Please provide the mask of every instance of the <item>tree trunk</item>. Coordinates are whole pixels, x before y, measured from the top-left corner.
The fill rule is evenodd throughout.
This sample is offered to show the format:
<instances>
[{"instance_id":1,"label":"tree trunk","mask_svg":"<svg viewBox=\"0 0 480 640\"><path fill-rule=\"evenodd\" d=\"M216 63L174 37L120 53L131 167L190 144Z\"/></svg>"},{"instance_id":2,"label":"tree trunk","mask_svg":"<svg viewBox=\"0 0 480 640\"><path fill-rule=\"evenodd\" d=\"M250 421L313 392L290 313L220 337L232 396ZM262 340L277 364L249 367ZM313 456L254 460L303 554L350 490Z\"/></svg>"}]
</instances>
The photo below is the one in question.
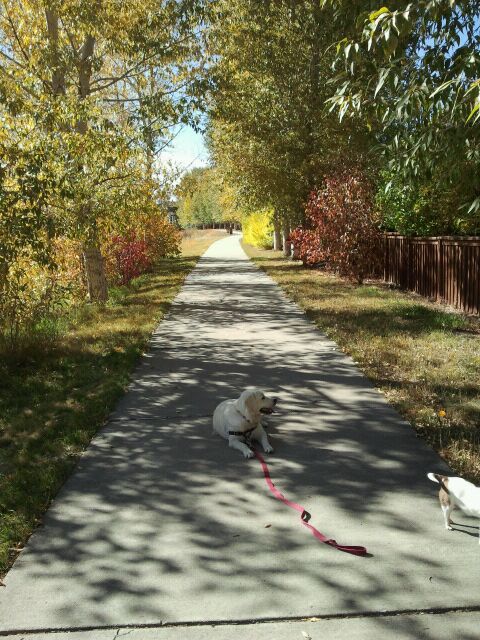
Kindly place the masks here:
<instances>
[{"instance_id":1,"label":"tree trunk","mask_svg":"<svg viewBox=\"0 0 480 640\"><path fill-rule=\"evenodd\" d=\"M57 13L50 9L45 9L45 14L47 26L47 31L50 51L51 55L52 76L51 85L53 96L65 95L65 66L61 59L59 48L59 18Z\"/></svg>"},{"instance_id":2,"label":"tree trunk","mask_svg":"<svg viewBox=\"0 0 480 640\"><path fill-rule=\"evenodd\" d=\"M283 255L286 257L290 257L291 253L291 243L288 239L290 233L290 229L288 223L285 221L283 225L282 233L283 251Z\"/></svg>"},{"instance_id":3,"label":"tree trunk","mask_svg":"<svg viewBox=\"0 0 480 640\"><path fill-rule=\"evenodd\" d=\"M0 264L0 299L7 286L7 280L9 269L9 264L5 261L1 261Z\"/></svg>"},{"instance_id":4,"label":"tree trunk","mask_svg":"<svg viewBox=\"0 0 480 640\"><path fill-rule=\"evenodd\" d=\"M85 245L83 249L83 262L88 290L88 297L91 302L105 302L108 297L108 290L104 262L97 239ZM79 84L78 88L80 101L86 99L90 94L91 89L90 84L92 69L92 62L95 45L95 38L89 34L85 40L80 53L79 70ZM88 123L82 119L76 122L76 129L78 133L85 135L88 129ZM82 210L79 215L83 217Z\"/></svg>"},{"instance_id":5,"label":"tree trunk","mask_svg":"<svg viewBox=\"0 0 480 640\"><path fill-rule=\"evenodd\" d=\"M282 243L280 225L278 221L274 220L273 224L274 228L273 235L273 248L276 252L280 250L282 246L281 241Z\"/></svg>"},{"instance_id":6,"label":"tree trunk","mask_svg":"<svg viewBox=\"0 0 480 640\"><path fill-rule=\"evenodd\" d=\"M83 261L87 283L88 291L88 297L91 302L105 302L108 297L108 292L105 273L104 261L100 249L96 243L83 246Z\"/></svg>"},{"instance_id":7,"label":"tree trunk","mask_svg":"<svg viewBox=\"0 0 480 640\"><path fill-rule=\"evenodd\" d=\"M291 256L293 260L300 260L300 251L299 247L292 243L291 250Z\"/></svg>"}]
</instances>

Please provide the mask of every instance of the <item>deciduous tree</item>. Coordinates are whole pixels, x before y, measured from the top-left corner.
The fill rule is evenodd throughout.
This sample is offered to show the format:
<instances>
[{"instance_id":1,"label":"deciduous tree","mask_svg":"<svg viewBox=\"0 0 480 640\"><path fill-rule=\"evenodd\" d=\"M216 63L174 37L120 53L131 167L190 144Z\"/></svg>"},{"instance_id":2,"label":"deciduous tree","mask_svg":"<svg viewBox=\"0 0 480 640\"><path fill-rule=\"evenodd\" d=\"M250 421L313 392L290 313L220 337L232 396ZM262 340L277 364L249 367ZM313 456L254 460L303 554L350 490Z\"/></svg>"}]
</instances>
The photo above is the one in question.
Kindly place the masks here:
<instances>
[{"instance_id":1,"label":"deciduous tree","mask_svg":"<svg viewBox=\"0 0 480 640\"><path fill-rule=\"evenodd\" d=\"M105 0L90 4L76 0L2 0L0 8L0 111L4 120L21 115L27 122L30 117L32 135L49 138L48 147L55 150L54 161L44 164L42 175L50 171L49 181L57 187L49 196L49 200L37 201L37 219L46 227L53 221L62 232L74 235L82 241L85 270L91 300L103 301L107 294L104 267L100 248L102 227L111 223L117 213L109 205L124 194L128 176L147 159L147 166L152 167L152 157L168 135L168 128L179 121L188 120L199 103L202 72L200 33L204 23L209 0L147 0L143 2ZM9 133L14 146L19 135L14 127ZM28 198L21 192L18 197L26 204Z\"/></svg>"},{"instance_id":2,"label":"deciduous tree","mask_svg":"<svg viewBox=\"0 0 480 640\"><path fill-rule=\"evenodd\" d=\"M334 7L336 21L343 34L337 45L336 74L332 85L336 90L329 102L342 118L360 113L366 123L377 121L383 123L378 147L385 153L388 169L410 186L417 184L435 191L450 186L451 217L448 227L456 226L459 230L478 227L480 219L480 36L479 3L475 0L420 0L416 2L396 1L386 7L374 2L358 2L325 0L322 4ZM454 218L462 218L454 225Z\"/></svg>"},{"instance_id":3,"label":"deciduous tree","mask_svg":"<svg viewBox=\"0 0 480 640\"><path fill-rule=\"evenodd\" d=\"M334 55L328 48L332 41L331 12L313 0L259 2L252 0L245 2L225 0L217 3L217 20L212 27L211 46L215 54L214 76L216 89L211 100L209 137L212 156L226 183L232 184L242 206L248 210L272 206L277 237L282 226L286 237L290 228L302 220L305 203L312 188L318 184L332 162L347 152L351 157L364 148L363 139L368 136L367 128L360 129L354 121L342 125L325 107L324 102L330 94L326 82L331 75L330 66Z\"/></svg>"}]
</instances>

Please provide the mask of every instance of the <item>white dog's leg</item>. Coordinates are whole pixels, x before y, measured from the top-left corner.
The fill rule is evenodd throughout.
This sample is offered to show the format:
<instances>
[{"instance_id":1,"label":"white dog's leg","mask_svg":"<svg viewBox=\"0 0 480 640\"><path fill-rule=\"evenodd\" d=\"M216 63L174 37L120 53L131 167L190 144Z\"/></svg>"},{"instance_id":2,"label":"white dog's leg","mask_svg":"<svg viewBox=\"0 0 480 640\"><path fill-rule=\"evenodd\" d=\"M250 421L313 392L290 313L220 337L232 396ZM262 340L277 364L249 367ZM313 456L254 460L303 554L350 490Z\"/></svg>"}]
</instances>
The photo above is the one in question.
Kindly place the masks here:
<instances>
[{"instance_id":1,"label":"white dog's leg","mask_svg":"<svg viewBox=\"0 0 480 640\"><path fill-rule=\"evenodd\" d=\"M252 437L256 440L260 442L263 448L266 453L273 453L273 448L270 444L266 433L261 423L259 424L253 433Z\"/></svg>"},{"instance_id":2,"label":"white dog's leg","mask_svg":"<svg viewBox=\"0 0 480 640\"><path fill-rule=\"evenodd\" d=\"M451 525L450 512L451 514L452 509L451 505L445 505L441 505L445 523L445 528L448 530L453 530L452 526Z\"/></svg>"},{"instance_id":3,"label":"white dog's leg","mask_svg":"<svg viewBox=\"0 0 480 640\"><path fill-rule=\"evenodd\" d=\"M252 458L254 455L253 451L244 443L239 439L235 436L229 436L229 446L242 452L245 458Z\"/></svg>"}]
</instances>

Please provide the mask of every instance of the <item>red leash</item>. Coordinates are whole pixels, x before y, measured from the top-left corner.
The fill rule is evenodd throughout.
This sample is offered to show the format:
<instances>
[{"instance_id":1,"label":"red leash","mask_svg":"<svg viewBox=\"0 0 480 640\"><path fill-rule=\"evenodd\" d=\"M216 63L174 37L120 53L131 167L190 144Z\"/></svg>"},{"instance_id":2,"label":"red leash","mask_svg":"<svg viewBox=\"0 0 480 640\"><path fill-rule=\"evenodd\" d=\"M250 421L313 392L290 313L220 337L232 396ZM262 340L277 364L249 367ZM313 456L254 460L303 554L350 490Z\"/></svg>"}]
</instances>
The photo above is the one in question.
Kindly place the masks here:
<instances>
[{"instance_id":1,"label":"red leash","mask_svg":"<svg viewBox=\"0 0 480 640\"><path fill-rule=\"evenodd\" d=\"M301 518L302 524L310 530L316 539L323 543L327 544L339 550L359 556L363 556L367 554L366 548L362 546L340 545L334 540L328 538L307 522L311 519L311 514L304 509L304 507L285 498L281 492L276 488L271 479L268 467L263 457L258 451L254 451L256 457L261 464L267 485L275 497L291 508L301 513Z\"/></svg>"}]
</instances>

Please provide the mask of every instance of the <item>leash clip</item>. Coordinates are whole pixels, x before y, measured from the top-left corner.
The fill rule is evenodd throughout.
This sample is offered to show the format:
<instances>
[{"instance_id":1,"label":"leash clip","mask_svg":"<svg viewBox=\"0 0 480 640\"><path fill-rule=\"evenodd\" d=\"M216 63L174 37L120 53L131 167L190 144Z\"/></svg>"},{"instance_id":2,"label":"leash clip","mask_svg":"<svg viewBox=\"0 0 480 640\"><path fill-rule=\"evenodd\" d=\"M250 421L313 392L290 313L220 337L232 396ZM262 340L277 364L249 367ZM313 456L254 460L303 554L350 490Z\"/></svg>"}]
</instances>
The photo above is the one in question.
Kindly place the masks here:
<instances>
[{"instance_id":1,"label":"leash clip","mask_svg":"<svg viewBox=\"0 0 480 640\"><path fill-rule=\"evenodd\" d=\"M302 511L301 517L302 521L307 522L311 519L311 515L308 511L304 510Z\"/></svg>"}]
</instances>

